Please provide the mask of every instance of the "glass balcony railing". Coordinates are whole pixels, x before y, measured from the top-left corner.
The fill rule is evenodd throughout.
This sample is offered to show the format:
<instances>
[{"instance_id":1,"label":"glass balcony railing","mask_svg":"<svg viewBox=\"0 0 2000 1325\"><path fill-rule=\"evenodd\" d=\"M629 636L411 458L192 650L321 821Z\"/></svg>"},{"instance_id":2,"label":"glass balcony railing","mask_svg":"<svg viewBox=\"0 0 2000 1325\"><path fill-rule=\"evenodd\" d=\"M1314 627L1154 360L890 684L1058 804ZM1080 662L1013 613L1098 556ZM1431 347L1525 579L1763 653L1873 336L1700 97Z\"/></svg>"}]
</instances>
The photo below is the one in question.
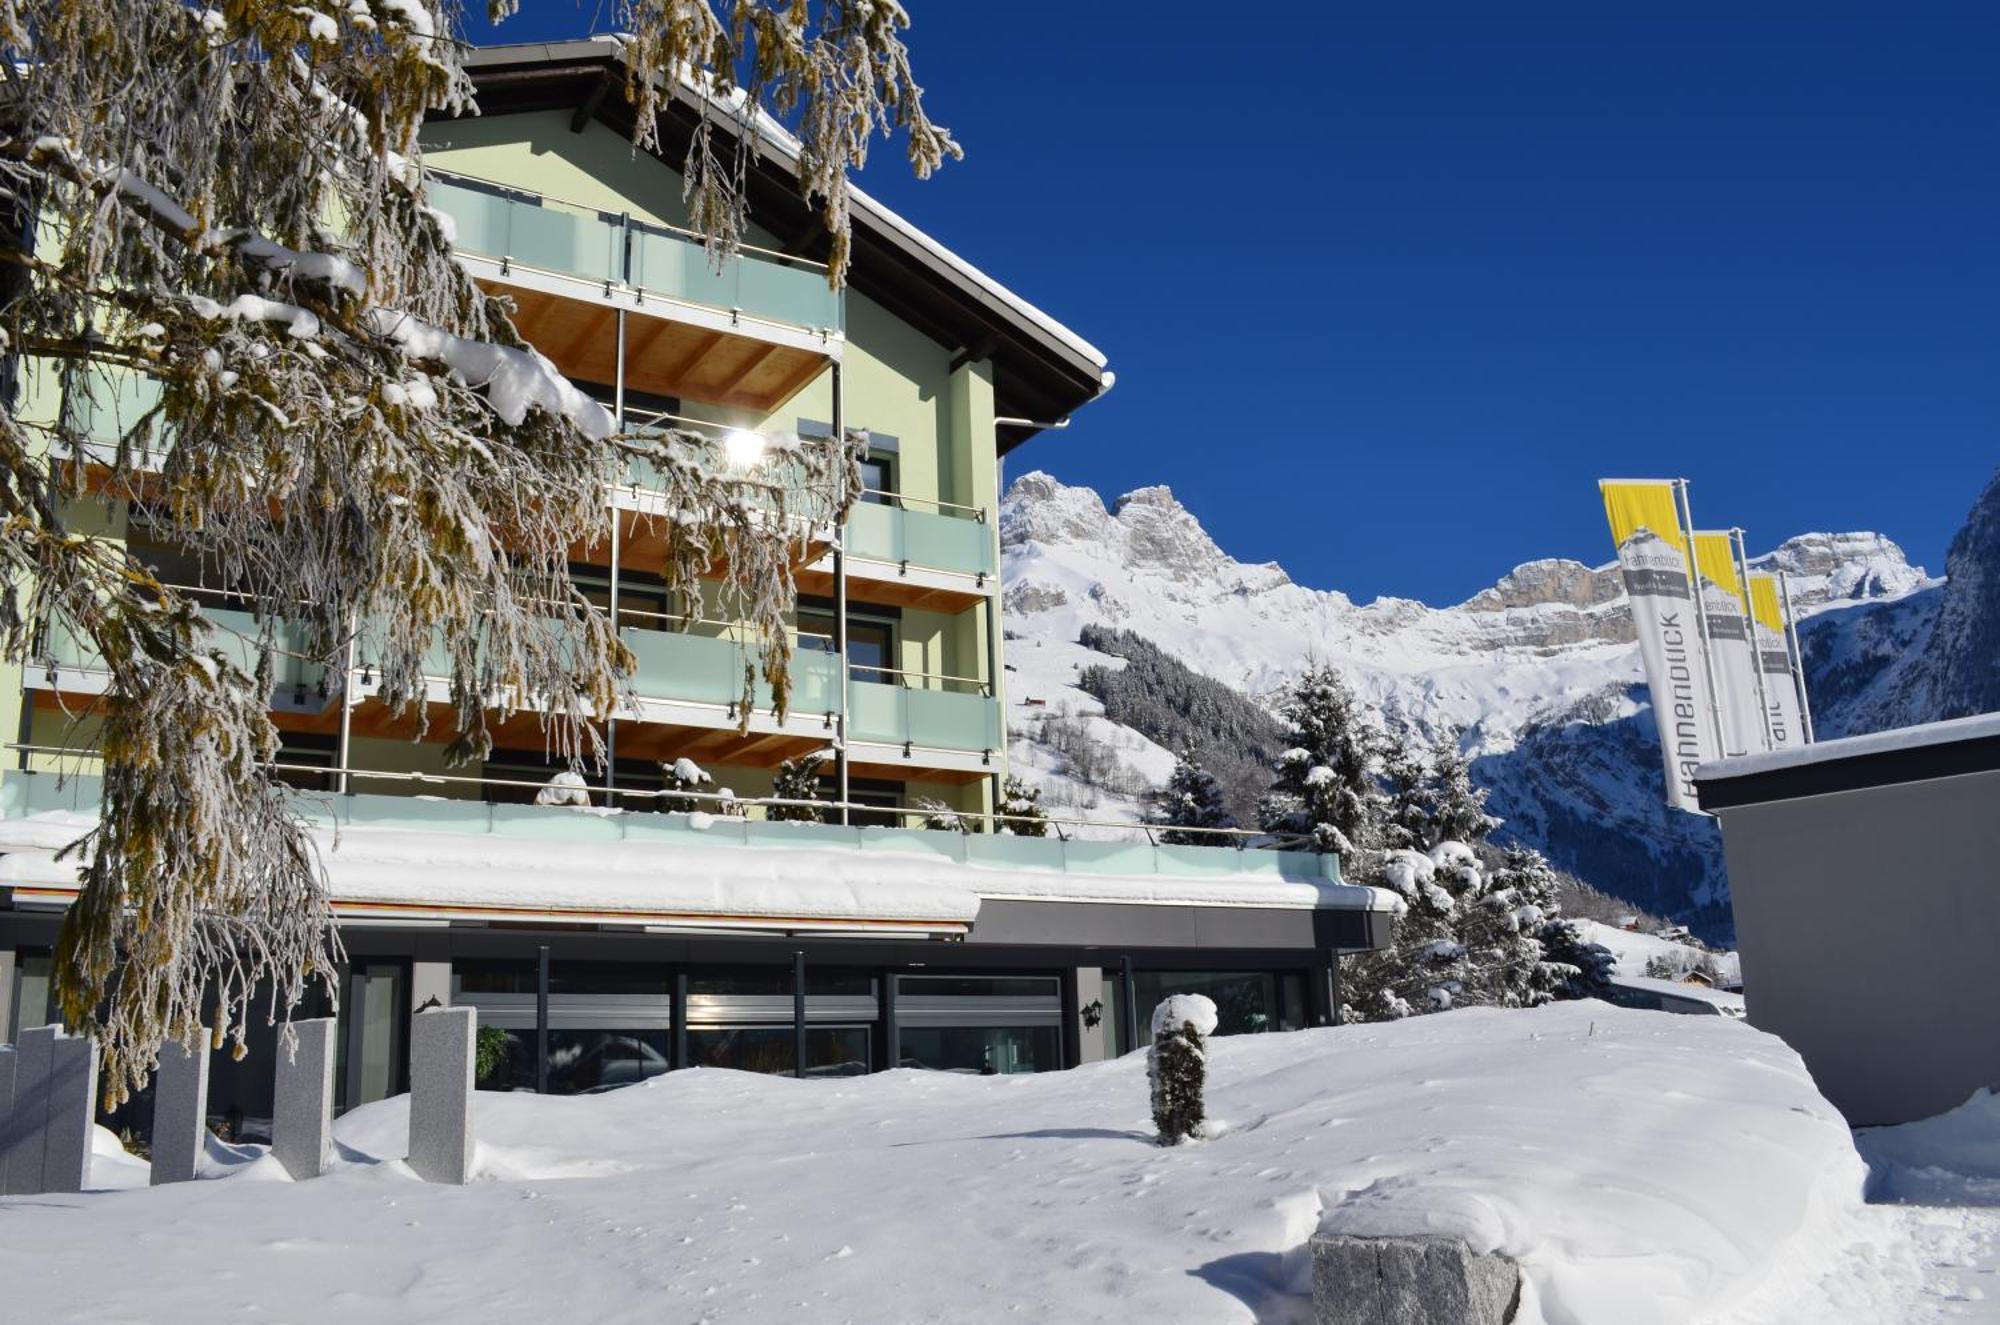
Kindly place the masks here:
<instances>
[{"instance_id":1,"label":"glass balcony railing","mask_svg":"<svg viewBox=\"0 0 2000 1325\"><path fill-rule=\"evenodd\" d=\"M844 297L828 287L824 267L807 260L747 246L718 267L703 244L689 232L458 175L433 172L426 184L431 203L454 220L457 251L558 275L630 287L648 296L659 296L804 329L839 331L844 327Z\"/></svg>"},{"instance_id":2,"label":"glass balcony railing","mask_svg":"<svg viewBox=\"0 0 2000 1325\"><path fill-rule=\"evenodd\" d=\"M258 660L260 627L255 617L248 611L204 606L203 613L209 625L207 646L217 649L244 672L254 675ZM302 632L282 620L275 625L272 636L274 685L279 687L318 686L325 668L295 655L304 652ZM101 659L93 644L59 625L50 626L45 645L47 658L56 664L58 669L101 670Z\"/></svg>"},{"instance_id":3,"label":"glass balcony railing","mask_svg":"<svg viewBox=\"0 0 2000 1325\"><path fill-rule=\"evenodd\" d=\"M744 668L755 663L757 653L750 645L725 637L631 628L624 628L619 635L638 660L633 685L639 698L722 705L734 704L741 699ZM837 712L840 707L840 686L837 660L823 651L795 649L790 666L792 685L790 710L798 715ZM756 708L771 710L774 698L767 683L760 676L756 684Z\"/></svg>"},{"instance_id":4,"label":"glass balcony railing","mask_svg":"<svg viewBox=\"0 0 2000 1325\"><path fill-rule=\"evenodd\" d=\"M910 852L1006 868L1024 868L1094 876L1166 875L1271 882L1340 883L1337 856L1295 851L1239 851L1153 844L1142 836L1128 841L1087 841L899 828L763 822L755 819L716 817L696 828L686 816L639 811L612 815L580 814L568 808L362 793L349 795L300 794L294 802L300 815L321 824L501 836L529 841L642 842L670 849L675 842L714 847L827 848ZM9 771L0 782L0 820L49 812L94 814L101 802L101 778L85 774Z\"/></svg>"},{"instance_id":5,"label":"glass balcony railing","mask_svg":"<svg viewBox=\"0 0 2000 1325\"><path fill-rule=\"evenodd\" d=\"M845 531L845 547L855 557L974 575L996 573L992 530L986 522L966 516L865 502L852 507Z\"/></svg>"},{"instance_id":6,"label":"glass balcony railing","mask_svg":"<svg viewBox=\"0 0 2000 1325\"><path fill-rule=\"evenodd\" d=\"M855 740L893 744L909 743L926 748L969 752L1001 749L999 703L985 695L864 681L849 682L849 736Z\"/></svg>"}]
</instances>

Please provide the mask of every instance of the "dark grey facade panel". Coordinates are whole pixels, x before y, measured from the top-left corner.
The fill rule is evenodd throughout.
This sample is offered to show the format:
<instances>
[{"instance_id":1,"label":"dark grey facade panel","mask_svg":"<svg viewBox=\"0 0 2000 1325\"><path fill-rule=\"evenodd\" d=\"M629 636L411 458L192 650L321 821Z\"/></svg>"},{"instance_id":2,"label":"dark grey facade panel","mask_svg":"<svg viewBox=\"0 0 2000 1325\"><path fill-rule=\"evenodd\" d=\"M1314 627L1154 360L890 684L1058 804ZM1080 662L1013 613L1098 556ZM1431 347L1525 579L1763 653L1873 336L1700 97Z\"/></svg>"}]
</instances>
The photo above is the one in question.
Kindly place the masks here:
<instances>
[{"instance_id":1,"label":"dark grey facade panel","mask_svg":"<svg viewBox=\"0 0 2000 1325\"><path fill-rule=\"evenodd\" d=\"M1979 1087L2000 1084L2000 998L1994 987L2000 925L2000 772L1978 772L1731 805L1720 812L1750 1023L1780 1036L1801 1054L1823 1093L1856 1125L1900 1123L1954 1108Z\"/></svg>"}]
</instances>

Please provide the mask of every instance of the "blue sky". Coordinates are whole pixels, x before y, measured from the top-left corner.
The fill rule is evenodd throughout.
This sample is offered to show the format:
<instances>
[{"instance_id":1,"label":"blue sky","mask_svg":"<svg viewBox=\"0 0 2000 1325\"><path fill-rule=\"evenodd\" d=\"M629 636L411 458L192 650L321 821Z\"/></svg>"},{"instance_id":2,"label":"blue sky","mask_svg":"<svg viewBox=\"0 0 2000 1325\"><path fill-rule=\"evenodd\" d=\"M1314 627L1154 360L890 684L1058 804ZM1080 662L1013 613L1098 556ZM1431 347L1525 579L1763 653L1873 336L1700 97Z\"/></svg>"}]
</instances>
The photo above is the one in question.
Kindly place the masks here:
<instances>
[{"instance_id":1,"label":"blue sky","mask_svg":"<svg viewBox=\"0 0 2000 1325\"><path fill-rule=\"evenodd\" d=\"M1688 475L1701 525L1744 524L1754 551L1804 529L1881 529L1933 570L2000 453L2000 8L1749 4L1300 4L1243 7L1235 29L1227 7L1054 0L906 0L926 104L967 146L967 160L918 185L888 143L860 178L865 187L1106 350L1120 381L1111 395L1014 454L1010 473L1041 467L1107 495L1165 482L1238 558L1280 561L1301 583L1454 602L1538 555L1609 560L1596 477ZM530 0L496 39L536 39L590 31L598 0Z\"/></svg>"}]
</instances>

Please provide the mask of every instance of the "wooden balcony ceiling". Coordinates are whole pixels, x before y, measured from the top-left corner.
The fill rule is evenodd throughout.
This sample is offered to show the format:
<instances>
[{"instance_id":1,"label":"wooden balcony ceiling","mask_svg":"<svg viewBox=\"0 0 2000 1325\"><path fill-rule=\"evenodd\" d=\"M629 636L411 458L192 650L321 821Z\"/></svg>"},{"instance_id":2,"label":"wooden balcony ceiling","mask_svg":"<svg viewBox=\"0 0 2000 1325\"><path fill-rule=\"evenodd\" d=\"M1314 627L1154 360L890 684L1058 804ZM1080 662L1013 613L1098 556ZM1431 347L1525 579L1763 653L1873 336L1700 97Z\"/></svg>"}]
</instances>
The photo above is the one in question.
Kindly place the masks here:
<instances>
[{"instance_id":1,"label":"wooden balcony ceiling","mask_svg":"<svg viewBox=\"0 0 2000 1325\"><path fill-rule=\"evenodd\" d=\"M828 362L825 355L740 334L717 330L628 308L626 385L633 390L713 404L763 411L775 410L816 378ZM571 378L609 384L615 380L616 307L611 301L570 298L503 282L487 281L484 288L514 300L516 327Z\"/></svg>"},{"instance_id":2,"label":"wooden balcony ceiling","mask_svg":"<svg viewBox=\"0 0 2000 1325\"><path fill-rule=\"evenodd\" d=\"M941 586L921 584L889 578L850 574L846 591L851 602L894 606L956 615L979 605L984 599L977 593ZM831 598L835 592L834 578L830 570L814 566L804 566L795 571L797 590L803 594Z\"/></svg>"},{"instance_id":3,"label":"wooden balcony ceiling","mask_svg":"<svg viewBox=\"0 0 2000 1325\"><path fill-rule=\"evenodd\" d=\"M665 527L666 517L642 511L619 509L615 513L620 522L620 564L625 569L657 573L663 565L667 550ZM823 558L831 547L830 534L815 528L792 544L792 564L803 589L805 573L799 569ZM569 556L573 563L608 568L610 564L610 544L608 538L588 544L580 542L572 546ZM727 571L727 563L719 559L706 568L705 576L712 579L721 578Z\"/></svg>"}]
</instances>

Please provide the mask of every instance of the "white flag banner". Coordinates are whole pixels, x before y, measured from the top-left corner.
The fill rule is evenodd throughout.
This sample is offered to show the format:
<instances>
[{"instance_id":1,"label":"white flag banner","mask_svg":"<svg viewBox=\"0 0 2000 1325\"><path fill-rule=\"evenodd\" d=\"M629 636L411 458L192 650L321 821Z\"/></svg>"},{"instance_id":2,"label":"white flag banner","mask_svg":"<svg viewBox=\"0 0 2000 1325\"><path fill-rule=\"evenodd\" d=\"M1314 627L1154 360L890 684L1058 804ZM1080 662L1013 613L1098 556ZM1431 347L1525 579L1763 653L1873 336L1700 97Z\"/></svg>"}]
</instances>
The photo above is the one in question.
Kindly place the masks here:
<instances>
[{"instance_id":1,"label":"white flag banner","mask_svg":"<svg viewBox=\"0 0 2000 1325\"><path fill-rule=\"evenodd\" d=\"M1605 481L1600 484L1638 637L1662 748L1667 802L1678 809L1700 812L1693 774L1700 765L1717 757L1716 727L1708 691L1685 543L1671 481Z\"/></svg>"},{"instance_id":2,"label":"white flag banner","mask_svg":"<svg viewBox=\"0 0 2000 1325\"><path fill-rule=\"evenodd\" d=\"M1771 749L1759 683L1758 659L1753 648L1747 605L1743 599L1735 561L1732 535L1726 532L1697 530L1693 536L1697 566L1700 571L1725 754L1738 755Z\"/></svg>"},{"instance_id":3,"label":"white flag banner","mask_svg":"<svg viewBox=\"0 0 2000 1325\"><path fill-rule=\"evenodd\" d=\"M1762 666L1773 747L1779 749L1794 748L1806 744L1798 688L1786 634L1786 625L1775 578L1769 574L1752 573L1749 578L1758 655Z\"/></svg>"}]
</instances>

